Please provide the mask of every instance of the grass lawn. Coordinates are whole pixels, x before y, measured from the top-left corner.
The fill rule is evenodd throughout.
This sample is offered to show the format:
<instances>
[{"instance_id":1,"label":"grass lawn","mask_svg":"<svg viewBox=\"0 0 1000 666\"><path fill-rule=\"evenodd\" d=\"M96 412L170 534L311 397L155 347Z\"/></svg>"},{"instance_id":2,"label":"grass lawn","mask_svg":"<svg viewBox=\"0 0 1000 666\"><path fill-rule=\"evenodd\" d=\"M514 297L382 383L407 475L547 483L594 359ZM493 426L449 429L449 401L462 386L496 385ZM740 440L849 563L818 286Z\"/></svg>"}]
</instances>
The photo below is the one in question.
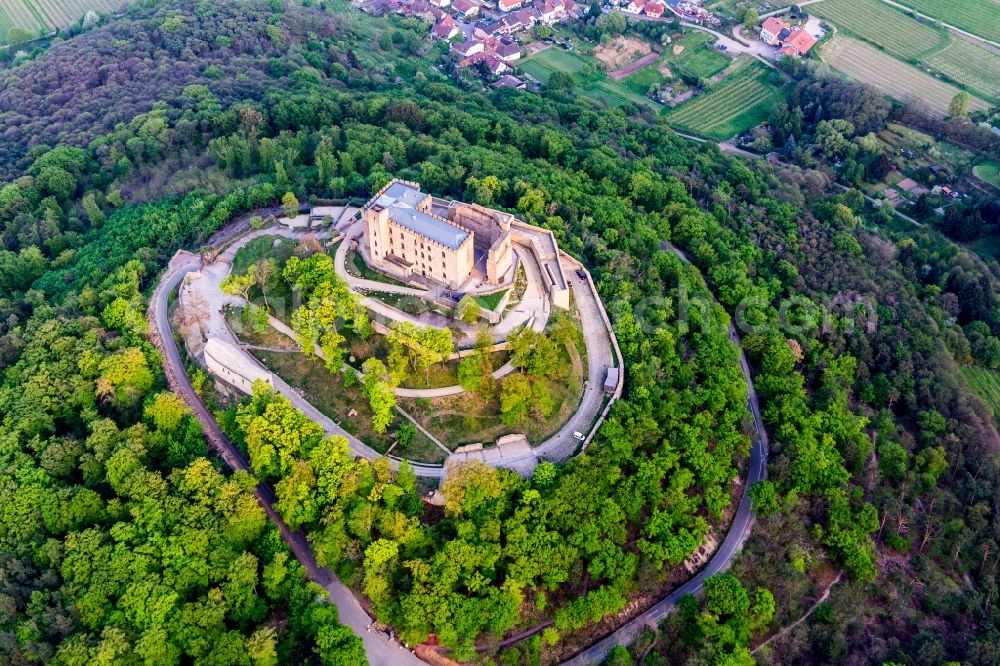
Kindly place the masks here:
<instances>
[{"instance_id":1,"label":"grass lawn","mask_svg":"<svg viewBox=\"0 0 1000 666\"><path fill-rule=\"evenodd\" d=\"M673 64L679 73L691 75L703 79L709 78L720 72L730 64L731 60L712 47L699 46L683 53Z\"/></svg>"},{"instance_id":2,"label":"grass lawn","mask_svg":"<svg viewBox=\"0 0 1000 666\"><path fill-rule=\"evenodd\" d=\"M357 251L349 250L345 262L345 267L350 274L356 277L398 286L410 286L405 283L390 277L376 270L368 265Z\"/></svg>"},{"instance_id":3,"label":"grass lawn","mask_svg":"<svg viewBox=\"0 0 1000 666\"><path fill-rule=\"evenodd\" d=\"M402 382L402 387L416 389L446 387L458 384L458 367L460 360L456 359L433 365L426 371L414 371ZM507 361L508 353L502 351L490 353L492 365L494 369L501 367Z\"/></svg>"},{"instance_id":4,"label":"grass lawn","mask_svg":"<svg viewBox=\"0 0 1000 666\"><path fill-rule=\"evenodd\" d=\"M505 289L494 293L481 296L474 296L474 300L482 307L488 310L495 310L504 296L508 291Z\"/></svg>"},{"instance_id":5,"label":"grass lawn","mask_svg":"<svg viewBox=\"0 0 1000 666\"><path fill-rule=\"evenodd\" d=\"M547 83L552 74L558 71L572 75L582 73L590 67L596 67L595 62L589 59L558 47L552 46L528 58L519 61L517 65L520 69L543 83Z\"/></svg>"},{"instance_id":6,"label":"grass lawn","mask_svg":"<svg viewBox=\"0 0 1000 666\"><path fill-rule=\"evenodd\" d=\"M722 81L691 100L680 105L667 114L667 119L673 127L711 138L725 140L766 120L775 106L786 94L785 88L771 80L777 75L764 65L754 60L750 60Z\"/></svg>"},{"instance_id":7,"label":"grass lawn","mask_svg":"<svg viewBox=\"0 0 1000 666\"><path fill-rule=\"evenodd\" d=\"M395 440L393 434L404 417L398 415L385 434L376 434L371 427L371 410L358 385L345 386L343 374L328 371L321 361L307 358L299 352L288 353L251 350L252 354L267 367L292 386L301 389L305 398L321 412L341 425L345 430L376 450L385 453ZM394 450L393 454L411 458L420 462L441 463L447 455L423 434L418 431L413 440L402 452ZM352 409L357 412L356 416L348 416Z\"/></svg>"},{"instance_id":8,"label":"grass lawn","mask_svg":"<svg viewBox=\"0 0 1000 666\"><path fill-rule=\"evenodd\" d=\"M246 273L250 265L267 258L274 259L278 266L282 267L293 254L297 244L294 240L280 236L264 235L254 239L238 250L233 259L232 272L237 275L242 275Z\"/></svg>"},{"instance_id":9,"label":"grass lawn","mask_svg":"<svg viewBox=\"0 0 1000 666\"><path fill-rule=\"evenodd\" d=\"M976 177L997 187L1000 187L1000 162L993 161L991 162L986 162L976 165L973 170Z\"/></svg>"},{"instance_id":10,"label":"grass lawn","mask_svg":"<svg viewBox=\"0 0 1000 666\"><path fill-rule=\"evenodd\" d=\"M962 244L973 252L984 258L1000 261L1000 233L991 233L993 234L984 235L973 241L968 243Z\"/></svg>"},{"instance_id":11,"label":"grass lawn","mask_svg":"<svg viewBox=\"0 0 1000 666\"><path fill-rule=\"evenodd\" d=\"M659 62L654 62L624 78L620 83L632 93L645 96L653 85L658 88L668 80L657 68Z\"/></svg>"},{"instance_id":12,"label":"grass lawn","mask_svg":"<svg viewBox=\"0 0 1000 666\"><path fill-rule=\"evenodd\" d=\"M557 47L551 47L518 62L517 66L524 72L543 82L547 83L552 74L558 71L570 75L576 83L576 88L579 95L593 102L609 106L622 106L629 103L639 106L654 105L652 101L621 84L606 78L599 70L597 61Z\"/></svg>"},{"instance_id":13,"label":"grass lawn","mask_svg":"<svg viewBox=\"0 0 1000 666\"><path fill-rule=\"evenodd\" d=\"M995 420L1000 413L1000 372L976 367L965 367L960 370L963 377L971 389L978 395L992 408Z\"/></svg>"},{"instance_id":14,"label":"grass lawn","mask_svg":"<svg viewBox=\"0 0 1000 666\"><path fill-rule=\"evenodd\" d=\"M428 310L428 305L424 300L419 297L391 292L372 291L365 294L368 296L409 314L416 315Z\"/></svg>"},{"instance_id":15,"label":"grass lawn","mask_svg":"<svg viewBox=\"0 0 1000 666\"><path fill-rule=\"evenodd\" d=\"M663 47L664 55L661 62L665 63L676 76L686 74L700 78L709 78L721 71L730 64L731 60L708 44L712 39L712 35L699 31L692 31L680 38ZM673 46L684 46L683 51L678 55L673 55Z\"/></svg>"},{"instance_id":16,"label":"grass lawn","mask_svg":"<svg viewBox=\"0 0 1000 666\"><path fill-rule=\"evenodd\" d=\"M574 412L579 404L582 382L578 376L567 380L540 380L552 396L555 407L553 414L547 418L530 413L524 422L513 427L505 425L501 419L498 398L488 402L483 400L477 395L468 393L433 399L400 399L400 406L416 418L424 427L452 449L466 444L479 443L490 445L503 435L517 433L524 433L533 445L540 443L559 429ZM567 368L571 361L566 357Z\"/></svg>"}]
</instances>

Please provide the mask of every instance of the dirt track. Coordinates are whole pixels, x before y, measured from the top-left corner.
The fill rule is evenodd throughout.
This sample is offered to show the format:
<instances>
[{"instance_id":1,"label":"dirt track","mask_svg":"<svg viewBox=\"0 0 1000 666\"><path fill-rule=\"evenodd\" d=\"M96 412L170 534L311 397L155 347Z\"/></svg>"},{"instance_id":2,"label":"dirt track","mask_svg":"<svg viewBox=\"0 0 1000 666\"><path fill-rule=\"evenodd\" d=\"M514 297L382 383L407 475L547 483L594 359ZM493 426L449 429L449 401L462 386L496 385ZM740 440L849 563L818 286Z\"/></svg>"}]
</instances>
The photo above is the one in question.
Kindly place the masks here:
<instances>
[{"instance_id":1,"label":"dirt track","mask_svg":"<svg viewBox=\"0 0 1000 666\"><path fill-rule=\"evenodd\" d=\"M621 80L630 74L643 68L649 64L655 61L660 57L660 53L656 51L652 51L633 62L621 68L608 73L608 77L617 80Z\"/></svg>"}]
</instances>

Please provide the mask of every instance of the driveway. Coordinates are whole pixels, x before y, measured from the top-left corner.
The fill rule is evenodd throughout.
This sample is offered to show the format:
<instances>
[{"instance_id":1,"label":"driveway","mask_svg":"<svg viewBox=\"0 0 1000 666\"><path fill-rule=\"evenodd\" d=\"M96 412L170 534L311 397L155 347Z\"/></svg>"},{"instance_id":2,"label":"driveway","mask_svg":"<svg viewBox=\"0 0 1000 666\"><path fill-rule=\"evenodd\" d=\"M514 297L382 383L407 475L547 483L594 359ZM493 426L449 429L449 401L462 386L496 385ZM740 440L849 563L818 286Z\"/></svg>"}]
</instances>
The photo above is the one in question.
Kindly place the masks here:
<instances>
[{"instance_id":1,"label":"driveway","mask_svg":"<svg viewBox=\"0 0 1000 666\"><path fill-rule=\"evenodd\" d=\"M610 335L604 323L600 304L588 281L576 275L577 266L568 262L563 258L563 269L575 299L583 333L587 362L587 379L580 405L564 426L550 438L535 448L535 453L541 458L562 462L574 456L580 443L573 435L574 431L589 435L607 396L603 389L607 368L622 365L615 360Z\"/></svg>"}]
</instances>

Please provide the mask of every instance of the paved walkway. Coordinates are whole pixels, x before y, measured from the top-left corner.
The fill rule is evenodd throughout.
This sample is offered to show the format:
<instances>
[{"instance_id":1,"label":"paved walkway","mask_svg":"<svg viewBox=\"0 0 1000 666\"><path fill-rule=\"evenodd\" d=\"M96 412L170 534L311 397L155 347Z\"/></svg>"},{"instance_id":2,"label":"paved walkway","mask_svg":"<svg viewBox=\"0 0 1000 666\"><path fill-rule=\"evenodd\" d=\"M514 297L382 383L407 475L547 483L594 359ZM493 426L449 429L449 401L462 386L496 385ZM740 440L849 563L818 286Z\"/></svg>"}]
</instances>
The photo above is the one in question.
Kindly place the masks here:
<instances>
[{"instance_id":1,"label":"paved walkway","mask_svg":"<svg viewBox=\"0 0 1000 666\"><path fill-rule=\"evenodd\" d=\"M282 227L272 227L251 232L233 242L213 263L201 268L201 278L191 283L190 288L197 290L207 301L207 311L202 322L202 330L205 337L215 337L229 343L249 363L258 367L263 366L256 358L242 347L230 329L221 309L226 305L244 305L242 298L225 294L221 291L220 284L231 271L233 259L238 251L252 240L261 236L280 236L295 239L301 238L302 234ZM348 440L349 447L354 454L372 460L383 457L383 455L362 442L316 408L304 398L300 390L292 387L272 372L275 390L285 396L294 406L320 425L327 435L339 435ZM411 462L418 476L441 478L443 474L443 467ZM269 323L276 329L294 339L294 331L277 318L269 317ZM398 468L398 460L393 459L393 466ZM188 268L184 273L193 272L195 268Z\"/></svg>"},{"instance_id":2,"label":"paved walkway","mask_svg":"<svg viewBox=\"0 0 1000 666\"><path fill-rule=\"evenodd\" d=\"M425 298L431 295L428 290L421 288L397 285L353 276L346 269L346 257L352 241L360 239L363 231L363 225L358 221L343 229L344 237L338 246L334 261L336 273L345 280L353 291L366 290L414 296L420 298Z\"/></svg>"},{"instance_id":3,"label":"paved walkway","mask_svg":"<svg viewBox=\"0 0 1000 666\"><path fill-rule=\"evenodd\" d=\"M579 312L587 359L587 377L581 401L573 415L559 431L535 448L535 454L544 459L562 462L574 456L582 443L573 436L573 432L581 432L589 437L592 433L594 424L601 412L607 395L603 389L607 367L621 366L620 359L616 360L612 341L602 314L602 307L589 281L578 277L575 271L581 267L563 257L562 264Z\"/></svg>"}]
</instances>

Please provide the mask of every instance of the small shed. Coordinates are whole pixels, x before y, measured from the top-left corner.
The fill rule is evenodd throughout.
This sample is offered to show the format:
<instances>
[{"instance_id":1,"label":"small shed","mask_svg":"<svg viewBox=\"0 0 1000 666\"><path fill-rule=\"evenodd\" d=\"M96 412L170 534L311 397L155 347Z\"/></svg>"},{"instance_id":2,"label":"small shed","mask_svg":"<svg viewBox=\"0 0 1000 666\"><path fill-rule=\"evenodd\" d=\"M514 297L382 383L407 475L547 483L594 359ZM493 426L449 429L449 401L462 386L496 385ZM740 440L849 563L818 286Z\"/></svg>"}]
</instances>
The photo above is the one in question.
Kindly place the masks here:
<instances>
[{"instance_id":1,"label":"small shed","mask_svg":"<svg viewBox=\"0 0 1000 666\"><path fill-rule=\"evenodd\" d=\"M614 393L617 387L619 379L619 368L608 366L606 372L606 376L604 384L604 391L610 394Z\"/></svg>"}]
</instances>

